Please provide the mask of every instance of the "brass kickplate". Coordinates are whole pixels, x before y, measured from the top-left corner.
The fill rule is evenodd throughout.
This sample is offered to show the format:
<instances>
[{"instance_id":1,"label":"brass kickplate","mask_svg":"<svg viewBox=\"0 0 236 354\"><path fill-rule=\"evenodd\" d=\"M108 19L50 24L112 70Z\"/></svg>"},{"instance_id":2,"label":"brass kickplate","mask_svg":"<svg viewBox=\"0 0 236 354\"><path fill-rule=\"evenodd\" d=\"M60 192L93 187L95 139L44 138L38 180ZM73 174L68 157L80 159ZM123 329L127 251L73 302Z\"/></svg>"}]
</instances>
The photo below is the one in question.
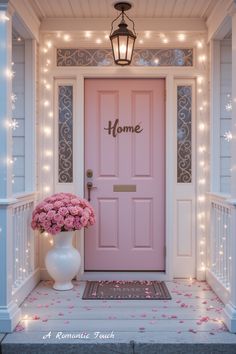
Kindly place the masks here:
<instances>
[{"instance_id":1,"label":"brass kickplate","mask_svg":"<svg viewBox=\"0 0 236 354\"><path fill-rule=\"evenodd\" d=\"M113 185L113 192L136 192L136 185Z\"/></svg>"}]
</instances>

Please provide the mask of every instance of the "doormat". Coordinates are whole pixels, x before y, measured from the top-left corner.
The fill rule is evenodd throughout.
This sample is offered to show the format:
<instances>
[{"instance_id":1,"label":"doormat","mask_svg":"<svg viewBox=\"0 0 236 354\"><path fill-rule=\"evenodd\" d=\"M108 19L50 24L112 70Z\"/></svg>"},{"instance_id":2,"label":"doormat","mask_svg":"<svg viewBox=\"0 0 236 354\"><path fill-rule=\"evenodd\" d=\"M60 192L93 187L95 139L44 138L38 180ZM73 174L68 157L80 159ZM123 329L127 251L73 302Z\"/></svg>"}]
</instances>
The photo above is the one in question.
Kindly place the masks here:
<instances>
[{"instance_id":1,"label":"doormat","mask_svg":"<svg viewBox=\"0 0 236 354\"><path fill-rule=\"evenodd\" d=\"M170 294L166 285L163 281L87 281L86 285L82 299L91 300L130 300L171 300Z\"/></svg>"}]
</instances>

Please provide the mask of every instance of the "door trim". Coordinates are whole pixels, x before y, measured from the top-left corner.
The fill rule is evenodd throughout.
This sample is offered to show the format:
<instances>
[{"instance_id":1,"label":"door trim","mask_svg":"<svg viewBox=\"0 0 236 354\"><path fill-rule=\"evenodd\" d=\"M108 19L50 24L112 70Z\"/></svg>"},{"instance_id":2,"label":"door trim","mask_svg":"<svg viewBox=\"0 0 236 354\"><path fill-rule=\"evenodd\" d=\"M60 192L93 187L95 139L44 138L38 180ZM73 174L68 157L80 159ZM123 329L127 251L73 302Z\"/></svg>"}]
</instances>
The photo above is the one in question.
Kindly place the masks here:
<instances>
[{"instance_id":1,"label":"door trim","mask_svg":"<svg viewBox=\"0 0 236 354\"><path fill-rule=\"evenodd\" d=\"M137 73L128 73L125 76L118 73L109 74L109 69L106 74L101 75L99 71L91 73L84 71L77 76L78 82L78 86L76 91L77 113L78 118L77 125L78 132L76 142L74 149L80 153L77 156L77 161L79 161L75 167L76 180L79 181L76 192L81 195L84 195L84 170L85 166L84 155L85 144L84 131L84 91L85 79L106 78L117 79L115 78L144 79L165 79L165 88L166 92L165 97L165 151L166 157L165 175L166 179L165 184L165 243L166 247L165 268L165 272L84 272L84 233L81 229L77 238L77 245L80 251L82 260L82 266L78 278L83 280L102 279L152 279L169 280L173 279L173 238L174 232L173 228L174 218L174 182L175 184L174 166L175 160L173 155L174 147L174 129L172 120L175 112L171 104L174 100L174 96L173 75L169 74L165 75L141 75Z\"/></svg>"}]
</instances>

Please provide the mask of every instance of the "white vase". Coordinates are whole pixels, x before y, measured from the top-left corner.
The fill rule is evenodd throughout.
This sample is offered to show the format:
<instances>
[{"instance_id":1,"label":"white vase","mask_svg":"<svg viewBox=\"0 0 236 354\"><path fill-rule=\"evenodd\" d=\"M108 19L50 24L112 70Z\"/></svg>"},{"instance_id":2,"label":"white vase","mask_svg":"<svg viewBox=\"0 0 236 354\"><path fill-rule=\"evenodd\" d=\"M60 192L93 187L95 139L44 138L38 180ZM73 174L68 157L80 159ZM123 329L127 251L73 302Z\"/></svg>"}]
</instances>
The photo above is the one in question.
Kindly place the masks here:
<instances>
[{"instance_id":1,"label":"white vase","mask_svg":"<svg viewBox=\"0 0 236 354\"><path fill-rule=\"evenodd\" d=\"M74 248L72 244L73 236L74 232L61 232L53 236L54 241L54 245L52 249L47 253L45 260L45 264L49 275L53 278L55 282L53 288L57 290L69 290L73 288L72 280L78 272L80 267L81 261L81 257L79 252Z\"/></svg>"}]
</instances>

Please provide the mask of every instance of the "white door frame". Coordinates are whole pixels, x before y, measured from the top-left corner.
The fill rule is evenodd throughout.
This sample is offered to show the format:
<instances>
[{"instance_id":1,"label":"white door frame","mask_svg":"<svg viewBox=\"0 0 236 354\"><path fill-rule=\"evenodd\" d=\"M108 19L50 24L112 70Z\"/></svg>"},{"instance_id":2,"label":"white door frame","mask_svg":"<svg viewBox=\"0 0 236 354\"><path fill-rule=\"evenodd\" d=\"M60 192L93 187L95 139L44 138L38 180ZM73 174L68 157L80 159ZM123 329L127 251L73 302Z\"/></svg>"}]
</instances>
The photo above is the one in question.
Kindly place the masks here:
<instances>
[{"instance_id":1,"label":"white door frame","mask_svg":"<svg viewBox=\"0 0 236 354\"><path fill-rule=\"evenodd\" d=\"M201 73L194 67L189 68L173 67L166 68L156 67L130 67L126 68L114 67L62 67L64 68L56 67L51 72L48 81L52 83L58 80L75 83L75 99L76 105L74 108L74 129L76 133L76 139L74 139L74 155L76 151L76 159L74 169L74 182L71 186L71 192L84 196L84 91L84 80L88 78L151 78L153 79L164 78L166 82L166 110L165 114L166 126L166 215L166 237L165 241L166 249L166 267L164 272L84 272L84 236L83 231L79 232L76 243L81 253L82 259L82 265L78 278L83 280L102 279L147 279L172 280L174 275L173 262L174 254L173 249L174 245L176 212L176 175L175 171L176 159L176 131L175 127L176 123L176 108L174 105L176 92L175 91L175 81L181 79L191 79L196 80ZM195 260L196 268L196 274L198 267L198 256ZM196 243L199 237L197 231L196 236ZM55 192L59 191L54 184ZM198 136L198 129L196 133Z\"/></svg>"}]
</instances>

